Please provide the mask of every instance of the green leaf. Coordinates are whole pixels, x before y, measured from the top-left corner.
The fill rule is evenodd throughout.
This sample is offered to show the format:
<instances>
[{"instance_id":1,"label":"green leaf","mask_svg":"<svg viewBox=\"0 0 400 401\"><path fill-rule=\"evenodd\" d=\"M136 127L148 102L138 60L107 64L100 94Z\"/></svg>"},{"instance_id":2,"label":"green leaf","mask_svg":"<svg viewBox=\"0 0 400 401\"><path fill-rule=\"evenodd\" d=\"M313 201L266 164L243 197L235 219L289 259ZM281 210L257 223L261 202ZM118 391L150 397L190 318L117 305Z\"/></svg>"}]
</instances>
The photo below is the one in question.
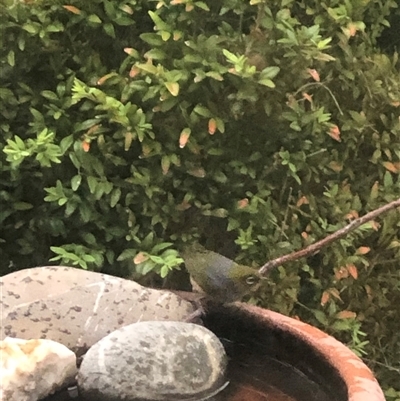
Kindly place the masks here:
<instances>
[{"instance_id":1,"label":"green leaf","mask_svg":"<svg viewBox=\"0 0 400 401\"><path fill-rule=\"evenodd\" d=\"M320 323L327 326L328 322L326 315L321 311L317 310L313 310L313 313L315 317L318 321Z\"/></svg>"},{"instance_id":2,"label":"green leaf","mask_svg":"<svg viewBox=\"0 0 400 401\"><path fill-rule=\"evenodd\" d=\"M180 85L176 82L166 82L165 85L169 92L174 96L178 96L180 87L178 86Z\"/></svg>"},{"instance_id":3,"label":"green leaf","mask_svg":"<svg viewBox=\"0 0 400 401\"><path fill-rule=\"evenodd\" d=\"M110 205L113 209L116 206L121 197L121 189L119 188L115 188L112 192L111 194Z\"/></svg>"},{"instance_id":4,"label":"green leaf","mask_svg":"<svg viewBox=\"0 0 400 401\"><path fill-rule=\"evenodd\" d=\"M40 25L36 23L27 23L22 26L22 27L24 30L31 34L35 34L39 32L40 28Z\"/></svg>"},{"instance_id":5,"label":"green leaf","mask_svg":"<svg viewBox=\"0 0 400 401\"><path fill-rule=\"evenodd\" d=\"M157 253L163 250L172 246L174 244L170 242L164 242L159 244L158 244L153 247L152 249L152 253Z\"/></svg>"},{"instance_id":6,"label":"green leaf","mask_svg":"<svg viewBox=\"0 0 400 401\"><path fill-rule=\"evenodd\" d=\"M149 273L155 269L156 265L153 261L149 260L145 262L140 264L137 268L138 272L139 272L143 275L145 275ZM140 265L140 269L138 268Z\"/></svg>"},{"instance_id":7,"label":"green leaf","mask_svg":"<svg viewBox=\"0 0 400 401\"><path fill-rule=\"evenodd\" d=\"M94 24L101 24L102 22L102 21L97 15L93 14L91 14L90 16L89 14L88 21Z\"/></svg>"},{"instance_id":8,"label":"green leaf","mask_svg":"<svg viewBox=\"0 0 400 401\"><path fill-rule=\"evenodd\" d=\"M92 211L90 207L89 207L87 203L82 203L79 208L79 213L81 217L82 221L86 223L89 222L92 216Z\"/></svg>"},{"instance_id":9,"label":"green leaf","mask_svg":"<svg viewBox=\"0 0 400 401\"><path fill-rule=\"evenodd\" d=\"M161 278L163 278L167 277L168 274L170 270L168 266L167 265L163 265L160 270L160 274Z\"/></svg>"},{"instance_id":10,"label":"green leaf","mask_svg":"<svg viewBox=\"0 0 400 401\"><path fill-rule=\"evenodd\" d=\"M79 187L81 183L82 179L82 176L78 174L73 177L72 176L71 183L71 187L73 191L76 191Z\"/></svg>"},{"instance_id":11,"label":"green leaf","mask_svg":"<svg viewBox=\"0 0 400 401\"><path fill-rule=\"evenodd\" d=\"M267 67L260 72L260 80L266 79L270 79L270 80L276 77L280 70L280 68L276 66L269 66L271 67Z\"/></svg>"},{"instance_id":12,"label":"green leaf","mask_svg":"<svg viewBox=\"0 0 400 401\"><path fill-rule=\"evenodd\" d=\"M132 249L126 249L117 257L117 261L132 260L136 256L138 252L137 249L130 248Z\"/></svg>"},{"instance_id":13,"label":"green leaf","mask_svg":"<svg viewBox=\"0 0 400 401\"><path fill-rule=\"evenodd\" d=\"M168 173L170 166L171 162L169 157L167 155L163 155L161 161L162 172L164 175Z\"/></svg>"},{"instance_id":14,"label":"green leaf","mask_svg":"<svg viewBox=\"0 0 400 401\"><path fill-rule=\"evenodd\" d=\"M45 90L41 92L41 94L42 96L49 100L53 100L55 101L59 100L58 96L53 92L48 90Z\"/></svg>"},{"instance_id":15,"label":"green leaf","mask_svg":"<svg viewBox=\"0 0 400 401\"><path fill-rule=\"evenodd\" d=\"M25 202L17 202L13 204L13 208L16 210L22 211L25 210L29 210L33 208L33 205L29 203Z\"/></svg>"},{"instance_id":16,"label":"green leaf","mask_svg":"<svg viewBox=\"0 0 400 401\"><path fill-rule=\"evenodd\" d=\"M164 42L168 41L171 36L171 33L167 31L162 31L160 32L161 36L161 37Z\"/></svg>"},{"instance_id":17,"label":"green leaf","mask_svg":"<svg viewBox=\"0 0 400 401\"><path fill-rule=\"evenodd\" d=\"M270 88L275 88L275 85L273 81L269 79L261 79L257 82L260 84L266 86Z\"/></svg>"},{"instance_id":18,"label":"green leaf","mask_svg":"<svg viewBox=\"0 0 400 401\"><path fill-rule=\"evenodd\" d=\"M148 13L153 21L158 30L167 31L171 31L171 30L170 26L163 21L155 12L151 11L148 12Z\"/></svg>"},{"instance_id":19,"label":"green leaf","mask_svg":"<svg viewBox=\"0 0 400 401\"><path fill-rule=\"evenodd\" d=\"M155 48L156 49L152 49L144 54L146 58L150 58L154 60L162 60L166 58L166 53L163 51L159 49Z\"/></svg>"},{"instance_id":20,"label":"green leaf","mask_svg":"<svg viewBox=\"0 0 400 401\"><path fill-rule=\"evenodd\" d=\"M157 67L154 66L154 65L146 63L147 64L136 64L136 68L137 67L142 70L152 74L157 74L158 72Z\"/></svg>"},{"instance_id":21,"label":"green leaf","mask_svg":"<svg viewBox=\"0 0 400 401\"><path fill-rule=\"evenodd\" d=\"M87 244L90 245L95 245L97 243L96 238L92 233L84 233L82 236L82 237Z\"/></svg>"},{"instance_id":22,"label":"green leaf","mask_svg":"<svg viewBox=\"0 0 400 401\"><path fill-rule=\"evenodd\" d=\"M149 44L152 46L157 47L163 45L164 41L162 39L158 34L154 33L144 33L140 35L139 34L140 39Z\"/></svg>"},{"instance_id":23,"label":"green leaf","mask_svg":"<svg viewBox=\"0 0 400 401\"><path fill-rule=\"evenodd\" d=\"M229 61L233 64L235 64L239 62L239 57L225 49L222 50L222 51L224 55L228 60Z\"/></svg>"},{"instance_id":24,"label":"green leaf","mask_svg":"<svg viewBox=\"0 0 400 401\"><path fill-rule=\"evenodd\" d=\"M61 153L64 154L72 144L73 144L74 140L73 134L71 134L61 140L60 145Z\"/></svg>"},{"instance_id":25,"label":"green leaf","mask_svg":"<svg viewBox=\"0 0 400 401\"><path fill-rule=\"evenodd\" d=\"M197 7L206 11L210 11L209 7L208 6L205 2L201 1L197 1L193 4Z\"/></svg>"},{"instance_id":26,"label":"green leaf","mask_svg":"<svg viewBox=\"0 0 400 401\"><path fill-rule=\"evenodd\" d=\"M13 67L15 66L15 55L14 51L10 50L7 56L7 61L10 66Z\"/></svg>"},{"instance_id":27,"label":"green leaf","mask_svg":"<svg viewBox=\"0 0 400 401\"><path fill-rule=\"evenodd\" d=\"M103 25L103 28L106 33L106 34L115 39L116 38L115 29L114 31L114 27L111 23L107 23Z\"/></svg>"},{"instance_id":28,"label":"green leaf","mask_svg":"<svg viewBox=\"0 0 400 401\"><path fill-rule=\"evenodd\" d=\"M92 176L88 176L90 177L87 177L87 180L89 187L90 192L93 194L96 192L96 187L97 189L98 182L96 178Z\"/></svg>"},{"instance_id":29,"label":"green leaf","mask_svg":"<svg viewBox=\"0 0 400 401\"><path fill-rule=\"evenodd\" d=\"M224 80L223 76L219 73L214 71L210 71L205 74L208 77L213 78L213 79L218 81L222 81Z\"/></svg>"},{"instance_id":30,"label":"green leaf","mask_svg":"<svg viewBox=\"0 0 400 401\"><path fill-rule=\"evenodd\" d=\"M212 117L212 114L209 109L199 104L198 105L197 104L193 110L196 114L200 115L200 116L209 118Z\"/></svg>"},{"instance_id":31,"label":"green leaf","mask_svg":"<svg viewBox=\"0 0 400 401\"><path fill-rule=\"evenodd\" d=\"M393 180L392 176L390 172L386 171L384 175L384 187L388 189L392 187L393 185Z\"/></svg>"}]
</instances>

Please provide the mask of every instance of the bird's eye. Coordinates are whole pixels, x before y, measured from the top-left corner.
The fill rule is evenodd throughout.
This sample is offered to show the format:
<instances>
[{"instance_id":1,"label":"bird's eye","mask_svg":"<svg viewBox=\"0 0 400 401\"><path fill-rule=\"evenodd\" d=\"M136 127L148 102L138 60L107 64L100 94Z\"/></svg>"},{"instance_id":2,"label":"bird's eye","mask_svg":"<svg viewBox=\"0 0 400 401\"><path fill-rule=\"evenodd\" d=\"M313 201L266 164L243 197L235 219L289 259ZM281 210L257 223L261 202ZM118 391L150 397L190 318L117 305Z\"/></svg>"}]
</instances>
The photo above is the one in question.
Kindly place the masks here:
<instances>
[{"instance_id":1,"label":"bird's eye","mask_svg":"<svg viewBox=\"0 0 400 401\"><path fill-rule=\"evenodd\" d=\"M246 284L250 285L250 286L255 284L257 281L257 277L252 275L250 277L249 275L246 279Z\"/></svg>"}]
</instances>

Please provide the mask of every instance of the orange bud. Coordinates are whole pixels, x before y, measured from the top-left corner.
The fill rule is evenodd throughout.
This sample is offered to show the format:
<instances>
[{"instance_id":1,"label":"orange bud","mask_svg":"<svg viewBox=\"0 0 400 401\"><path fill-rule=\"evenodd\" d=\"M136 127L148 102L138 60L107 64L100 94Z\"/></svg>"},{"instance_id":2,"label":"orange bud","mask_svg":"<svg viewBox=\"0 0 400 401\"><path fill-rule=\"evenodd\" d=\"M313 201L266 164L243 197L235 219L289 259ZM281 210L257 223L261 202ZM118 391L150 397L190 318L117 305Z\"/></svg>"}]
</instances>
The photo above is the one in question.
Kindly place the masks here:
<instances>
[{"instance_id":1,"label":"orange bud","mask_svg":"<svg viewBox=\"0 0 400 401\"><path fill-rule=\"evenodd\" d=\"M335 288L331 288L330 290L329 288L329 293L334 297L339 300L342 301L342 299L341 299L339 291Z\"/></svg>"},{"instance_id":2,"label":"orange bud","mask_svg":"<svg viewBox=\"0 0 400 401\"><path fill-rule=\"evenodd\" d=\"M359 216L358 212L354 210L350 211L350 212L346 214L345 218L349 220L352 220L358 218Z\"/></svg>"},{"instance_id":3,"label":"orange bud","mask_svg":"<svg viewBox=\"0 0 400 401\"><path fill-rule=\"evenodd\" d=\"M240 200L237 203L237 205L238 209L242 209L249 205L249 200L248 198L244 198Z\"/></svg>"},{"instance_id":4,"label":"orange bud","mask_svg":"<svg viewBox=\"0 0 400 401\"><path fill-rule=\"evenodd\" d=\"M318 70L312 69L307 69L307 71L310 75L315 81L320 82L320 77L318 72L316 71Z\"/></svg>"},{"instance_id":5,"label":"orange bud","mask_svg":"<svg viewBox=\"0 0 400 401\"><path fill-rule=\"evenodd\" d=\"M370 221L369 223L370 225L374 231L378 231L378 230L380 227L381 226L380 223L379 223L375 221Z\"/></svg>"},{"instance_id":6,"label":"orange bud","mask_svg":"<svg viewBox=\"0 0 400 401\"><path fill-rule=\"evenodd\" d=\"M134 66L130 69L129 76L130 78L134 78L136 76L140 73L140 69L136 66Z\"/></svg>"},{"instance_id":7,"label":"orange bud","mask_svg":"<svg viewBox=\"0 0 400 401\"><path fill-rule=\"evenodd\" d=\"M382 162L383 166L389 171L396 174L400 172L400 168L393 163L391 162Z\"/></svg>"},{"instance_id":8,"label":"orange bud","mask_svg":"<svg viewBox=\"0 0 400 401\"><path fill-rule=\"evenodd\" d=\"M324 291L321 298L321 304L322 306L327 305L325 304L329 301L330 297L330 293L328 291Z\"/></svg>"},{"instance_id":9,"label":"orange bud","mask_svg":"<svg viewBox=\"0 0 400 401\"><path fill-rule=\"evenodd\" d=\"M209 119L208 124L208 131L210 135L214 135L215 131L216 131L217 125L216 120L214 118L210 118L212 119Z\"/></svg>"},{"instance_id":10,"label":"orange bud","mask_svg":"<svg viewBox=\"0 0 400 401\"><path fill-rule=\"evenodd\" d=\"M370 252L370 247L368 247L362 246L358 248L356 252L358 255L362 255L366 254Z\"/></svg>"},{"instance_id":11,"label":"orange bud","mask_svg":"<svg viewBox=\"0 0 400 401\"><path fill-rule=\"evenodd\" d=\"M87 141L83 141L82 143L82 147L84 151L85 152L89 152L90 148L90 142Z\"/></svg>"},{"instance_id":12,"label":"orange bud","mask_svg":"<svg viewBox=\"0 0 400 401\"><path fill-rule=\"evenodd\" d=\"M347 27L348 27L349 36L352 37L354 37L356 35L357 29L356 25L352 23L349 23Z\"/></svg>"},{"instance_id":13,"label":"orange bud","mask_svg":"<svg viewBox=\"0 0 400 401\"><path fill-rule=\"evenodd\" d=\"M187 128L183 129L180 135L179 140L179 146L180 148L184 148L186 145L189 139L191 133L191 129L190 128Z\"/></svg>"},{"instance_id":14,"label":"orange bud","mask_svg":"<svg viewBox=\"0 0 400 401\"><path fill-rule=\"evenodd\" d=\"M337 125L333 125L330 129L328 134L335 140L339 142L341 142L340 133L341 135L339 127Z\"/></svg>"},{"instance_id":15,"label":"orange bud","mask_svg":"<svg viewBox=\"0 0 400 401\"><path fill-rule=\"evenodd\" d=\"M344 267L339 267L341 268L335 269L335 278L338 280L340 280L344 278L347 278L349 274L348 270Z\"/></svg>"},{"instance_id":16,"label":"orange bud","mask_svg":"<svg viewBox=\"0 0 400 401\"><path fill-rule=\"evenodd\" d=\"M81 12L81 10L74 6L70 5L64 5L63 8L77 15L79 15Z\"/></svg>"},{"instance_id":17,"label":"orange bud","mask_svg":"<svg viewBox=\"0 0 400 401\"><path fill-rule=\"evenodd\" d=\"M355 279L359 278L358 277L358 272L357 267L353 264L349 264L351 265L347 265L346 267L350 275Z\"/></svg>"},{"instance_id":18,"label":"orange bud","mask_svg":"<svg viewBox=\"0 0 400 401\"><path fill-rule=\"evenodd\" d=\"M335 316L339 319L353 319L357 317L356 313L348 310L345 310L340 312Z\"/></svg>"},{"instance_id":19,"label":"orange bud","mask_svg":"<svg viewBox=\"0 0 400 401\"><path fill-rule=\"evenodd\" d=\"M309 204L309 202L306 196L302 196L297 202L296 206L299 207L303 205L304 204Z\"/></svg>"},{"instance_id":20,"label":"orange bud","mask_svg":"<svg viewBox=\"0 0 400 401\"><path fill-rule=\"evenodd\" d=\"M143 252L139 252L134 258L133 261L135 264L139 264L144 262L144 261L148 260L148 255Z\"/></svg>"},{"instance_id":21,"label":"orange bud","mask_svg":"<svg viewBox=\"0 0 400 401\"><path fill-rule=\"evenodd\" d=\"M303 92L302 94L304 99L308 100L311 104L312 102L312 95L310 95L307 93Z\"/></svg>"}]
</instances>

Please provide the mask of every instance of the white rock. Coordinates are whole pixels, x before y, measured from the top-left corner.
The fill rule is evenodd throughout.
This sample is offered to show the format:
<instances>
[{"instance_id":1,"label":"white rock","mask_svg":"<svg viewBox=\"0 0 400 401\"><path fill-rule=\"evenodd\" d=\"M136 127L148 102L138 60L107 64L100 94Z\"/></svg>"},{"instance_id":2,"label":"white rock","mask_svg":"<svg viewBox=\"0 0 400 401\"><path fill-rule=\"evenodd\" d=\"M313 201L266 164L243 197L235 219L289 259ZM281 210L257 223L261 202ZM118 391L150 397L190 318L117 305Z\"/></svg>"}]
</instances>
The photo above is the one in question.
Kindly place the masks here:
<instances>
[{"instance_id":1,"label":"white rock","mask_svg":"<svg viewBox=\"0 0 400 401\"><path fill-rule=\"evenodd\" d=\"M1 379L0 396L0 401L36 401L74 382L77 371L75 354L65 346L56 342L49 340L38 340L40 339L26 340L8 337L0 342L0 375Z\"/></svg>"}]
</instances>

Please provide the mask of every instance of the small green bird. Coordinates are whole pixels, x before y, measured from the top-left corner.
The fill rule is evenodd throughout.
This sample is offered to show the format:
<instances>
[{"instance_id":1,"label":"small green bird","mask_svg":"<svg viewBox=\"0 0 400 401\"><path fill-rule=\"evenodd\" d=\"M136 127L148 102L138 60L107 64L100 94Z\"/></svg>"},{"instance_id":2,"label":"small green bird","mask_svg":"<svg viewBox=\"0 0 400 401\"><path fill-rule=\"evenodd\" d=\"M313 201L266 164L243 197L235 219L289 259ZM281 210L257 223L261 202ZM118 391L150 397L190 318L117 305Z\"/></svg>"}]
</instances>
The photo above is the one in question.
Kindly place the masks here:
<instances>
[{"instance_id":1,"label":"small green bird","mask_svg":"<svg viewBox=\"0 0 400 401\"><path fill-rule=\"evenodd\" d=\"M234 302L255 291L259 288L261 279L262 279L257 270L245 265L240 265L228 258L215 252L207 250L199 244L194 244L185 248L181 254L182 258L184 259L186 268L190 274L193 290L197 292L204 292L216 300L222 302Z\"/></svg>"}]
</instances>

